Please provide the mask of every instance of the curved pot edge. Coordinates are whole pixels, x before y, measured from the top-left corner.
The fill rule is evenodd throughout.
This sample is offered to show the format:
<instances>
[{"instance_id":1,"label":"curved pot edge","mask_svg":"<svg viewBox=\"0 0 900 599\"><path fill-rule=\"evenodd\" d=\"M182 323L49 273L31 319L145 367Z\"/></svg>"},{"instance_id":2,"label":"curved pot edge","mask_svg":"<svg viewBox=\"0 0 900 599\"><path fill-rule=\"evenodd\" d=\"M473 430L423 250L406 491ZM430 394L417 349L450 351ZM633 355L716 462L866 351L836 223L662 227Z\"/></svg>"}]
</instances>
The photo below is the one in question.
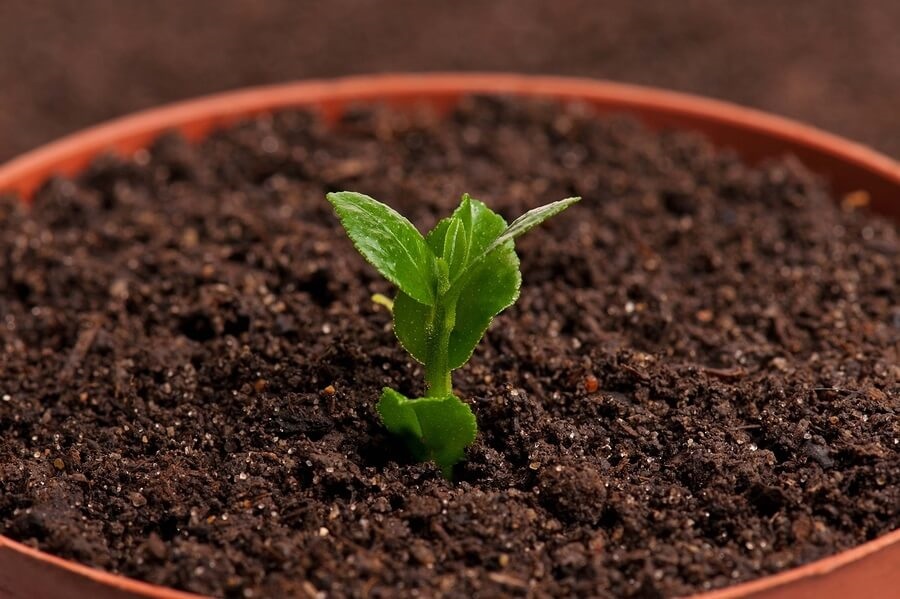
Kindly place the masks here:
<instances>
[{"instance_id":1,"label":"curved pot edge","mask_svg":"<svg viewBox=\"0 0 900 599\"><path fill-rule=\"evenodd\" d=\"M852 576L828 585L832 597L851 597L860 591L860 584L865 580L893 584L895 590L900 589L897 566L900 562L900 528L872 540L844 551L786 571L717 590L694 595L689 599L750 599L756 597L768 599L818 599L823 597L823 577L843 569L855 569Z\"/></svg>"},{"instance_id":2,"label":"curved pot edge","mask_svg":"<svg viewBox=\"0 0 900 599\"><path fill-rule=\"evenodd\" d=\"M204 599L202 596L141 581L61 558L33 548L0 535L0 563L3 567L0 573L0 597L7 599L36 599L44 597L59 597L46 594L43 582L23 595L8 587L3 580L8 576L17 577L29 575L44 576L47 572L37 572L36 569L48 564L56 569L51 573L57 586L69 589L73 596L87 596L99 599Z\"/></svg>"},{"instance_id":3,"label":"curved pot edge","mask_svg":"<svg viewBox=\"0 0 900 599\"><path fill-rule=\"evenodd\" d=\"M443 73L438 74L361 76L275 85L222 93L143 111L83 130L24 154L0 166L0 192L13 192L27 198L53 173L72 175L104 151L132 152L145 146L163 131L177 129L190 139L199 139L211 130L247 116L291 107L316 106L329 118L335 118L346 104L355 101L383 101L394 104L416 104L427 98L431 104L448 107L462 95L477 93L509 94L586 101L604 112L633 113L652 127L667 127L699 131L720 145L737 145L744 159L758 160L776 153L793 152L816 171L837 176L833 183L838 193L863 189L871 194L875 209L900 217L900 164L889 157L854 142L791 120L727 102L647 87L576 78L477 73L465 74ZM813 597L822 592L822 577L837 570L861 570L848 579L852 585L874 576L897 583L887 569L900 560L900 530L896 530L845 552L775 575L695 596L699 599L721 599L743 597ZM199 596L126 578L55 557L0 536L0 558L5 553L40 562L124 592L116 597L155 597L163 599L195 599Z\"/></svg>"},{"instance_id":4,"label":"curved pot edge","mask_svg":"<svg viewBox=\"0 0 900 599\"><path fill-rule=\"evenodd\" d=\"M829 167L841 162L885 180L890 185L900 185L900 162L858 143L790 119L724 101L649 87L581 78L520 75L501 73L431 73L355 76L326 80L313 80L249 88L190 99L130 114L77 132L23 154L0 166L0 190L17 192L29 198L42 181L51 173L71 174L86 165L89 160L105 150L135 151L166 130L179 128L187 137L197 139L213 128L250 115L284 108L317 105L329 116L336 116L341 106L351 101L380 100L395 103L415 103L417 98L428 97L430 102L449 106L462 95L476 93L521 95L586 101L606 112L632 112L651 126L698 129L717 143L726 145L737 136L742 142L736 149L749 161L772 155L773 140L779 140L785 152L797 152L801 159L812 157L814 163L830 157Z\"/></svg>"}]
</instances>

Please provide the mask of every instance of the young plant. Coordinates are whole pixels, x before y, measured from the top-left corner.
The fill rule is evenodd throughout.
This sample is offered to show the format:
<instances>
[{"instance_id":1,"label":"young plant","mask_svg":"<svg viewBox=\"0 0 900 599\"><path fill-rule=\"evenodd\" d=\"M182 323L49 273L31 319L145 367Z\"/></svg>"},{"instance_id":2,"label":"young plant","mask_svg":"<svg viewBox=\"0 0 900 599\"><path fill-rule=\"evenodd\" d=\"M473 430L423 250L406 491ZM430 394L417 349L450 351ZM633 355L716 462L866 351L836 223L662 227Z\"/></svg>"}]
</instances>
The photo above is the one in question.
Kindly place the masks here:
<instances>
[{"instance_id":1,"label":"young plant","mask_svg":"<svg viewBox=\"0 0 900 599\"><path fill-rule=\"evenodd\" d=\"M416 460L435 462L449 479L454 464L463 459L465 448L474 441L477 431L476 420L470 408L452 393L451 372L466 363L494 317L515 302L519 294L521 275L513 239L580 200L576 198L561 200L527 212L508 226L505 219L465 193L458 208L423 237L410 221L388 206L365 195L353 192L338 192L327 195L345 229L359 252L387 279L400 289L392 305L395 332L403 347L425 367L426 397L411 399L390 388L384 388L377 409L387 430L404 437ZM390 300L380 295L378 303L390 306Z\"/></svg>"}]
</instances>

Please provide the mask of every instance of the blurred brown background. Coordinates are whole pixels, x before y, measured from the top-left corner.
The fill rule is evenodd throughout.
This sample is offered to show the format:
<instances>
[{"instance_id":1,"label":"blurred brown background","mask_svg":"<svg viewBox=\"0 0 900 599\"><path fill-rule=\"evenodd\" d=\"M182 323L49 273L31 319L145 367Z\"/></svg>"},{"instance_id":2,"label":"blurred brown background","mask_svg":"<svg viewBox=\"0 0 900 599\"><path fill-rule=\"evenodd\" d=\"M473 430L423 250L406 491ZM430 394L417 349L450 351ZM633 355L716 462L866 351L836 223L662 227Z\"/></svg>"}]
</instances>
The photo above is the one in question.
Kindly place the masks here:
<instances>
[{"instance_id":1,"label":"blurred brown background","mask_svg":"<svg viewBox=\"0 0 900 599\"><path fill-rule=\"evenodd\" d=\"M900 4L897 0L817 0L813 1L659 0L645 1L552 0L438 1L416 0L155 0L0 0L0 160L81 127L138 109L192 96L246 85L365 72L441 70L495 70L592 76L654 85L719 97L798 118L874 146L900 157Z\"/></svg>"}]
</instances>

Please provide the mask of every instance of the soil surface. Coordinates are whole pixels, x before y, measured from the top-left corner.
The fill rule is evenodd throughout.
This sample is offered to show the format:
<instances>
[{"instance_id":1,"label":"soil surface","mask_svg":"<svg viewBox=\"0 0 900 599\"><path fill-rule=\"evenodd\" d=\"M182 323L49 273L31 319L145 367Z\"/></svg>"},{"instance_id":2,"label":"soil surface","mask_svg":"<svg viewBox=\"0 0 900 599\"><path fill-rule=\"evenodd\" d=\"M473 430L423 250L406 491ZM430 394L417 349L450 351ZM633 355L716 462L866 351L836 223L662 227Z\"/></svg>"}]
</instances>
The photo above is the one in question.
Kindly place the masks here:
<instances>
[{"instance_id":1,"label":"soil surface","mask_svg":"<svg viewBox=\"0 0 900 599\"><path fill-rule=\"evenodd\" d=\"M629 120L596 120L583 108L473 98L443 122L424 111L407 117L379 109L355 109L332 132L307 113L290 112L247 122L194 147L171 135L130 159L102 158L79 181L53 180L38 194L31 212L8 197L0 209L0 531L60 556L156 583L227 597L294 596L669 596L731 585L844 550L900 526L900 241L897 226L865 214L861 195L833 201L823 184L790 157L753 168L689 133L650 134ZM469 364L454 374L456 390L474 409L482 431L450 483L428 464L414 464L380 424L373 405L384 384L413 396L422 391L422 372L393 339L390 315L369 298L392 290L355 252L322 195L338 189L359 190L390 203L425 230L451 209L466 190L511 218L540 203L578 194L585 200L519 240L524 277L521 300L496 320Z\"/></svg>"}]
</instances>

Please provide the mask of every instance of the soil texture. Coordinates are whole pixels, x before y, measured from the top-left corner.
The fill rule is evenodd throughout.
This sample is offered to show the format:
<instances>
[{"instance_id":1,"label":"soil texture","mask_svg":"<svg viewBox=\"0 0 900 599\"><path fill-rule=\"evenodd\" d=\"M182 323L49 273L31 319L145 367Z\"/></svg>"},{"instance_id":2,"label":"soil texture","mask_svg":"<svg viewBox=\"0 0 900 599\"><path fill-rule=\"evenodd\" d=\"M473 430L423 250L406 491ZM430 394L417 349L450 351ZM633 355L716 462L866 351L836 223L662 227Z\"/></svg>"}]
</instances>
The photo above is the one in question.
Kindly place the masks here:
<instances>
[{"instance_id":1,"label":"soil texture","mask_svg":"<svg viewBox=\"0 0 900 599\"><path fill-rule=\"evenodd\" d=\"M194 147L172 134L132 157L99 159L80 179L49 181L29 209L10 197L0 203L0 532L60 556L162 585L225 597L560 596L669 596L728 586L834 554L900 526L900 242L896 225L866 214L863 197L832 198L826 186L790 157L751 167L690 133L650 133L628 119L597 119L584 107L483 98L466 100L448 119L360 106L331 129L307 112L287 112L242 123ZM380 424L373 406L383 385L413 396L422 391L422 372L393 339L390 315L370 297L393 291L355 252L323 197L327 190L359 190L391 204L425 230L469 192L509 218L545 202L580 194L583 201L518 241L524 276L521 300L495 321L470 363L454 374L455 389L476 413L482 430L451 483L431 465L413 463Z\"/></svg>"}]
</instances>

